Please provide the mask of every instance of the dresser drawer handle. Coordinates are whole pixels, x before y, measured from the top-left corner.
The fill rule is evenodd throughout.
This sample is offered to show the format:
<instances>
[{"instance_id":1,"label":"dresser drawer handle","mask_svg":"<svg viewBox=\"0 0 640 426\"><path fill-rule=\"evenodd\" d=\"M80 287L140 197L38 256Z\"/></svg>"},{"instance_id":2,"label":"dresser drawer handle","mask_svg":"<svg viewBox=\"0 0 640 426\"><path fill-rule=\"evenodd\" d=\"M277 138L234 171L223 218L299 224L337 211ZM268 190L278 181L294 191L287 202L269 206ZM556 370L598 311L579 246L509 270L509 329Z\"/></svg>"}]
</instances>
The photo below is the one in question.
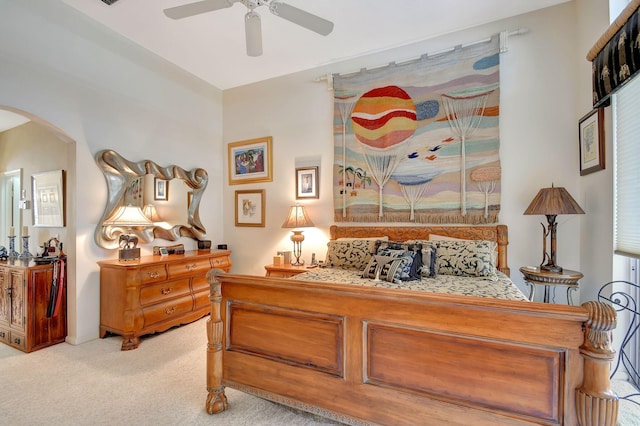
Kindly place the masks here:
<instances>
[{"instance_id":1,"label":"dresser drawer handle","mask_svg":"<svg viewBox=\"0 0 640 426\"><path fill-rule=\"evenodd\" d=\"M6 333L3 331L1 332L0 333L0 337L4 338L6 337Z\"/></svg>"},{"instance_id":2,"label":"dresser drawer handle","mask_svg":"<svg viewBox=\"0 0 640 426\"><path fill-rule=\"evenodd\" d=\"M197 264L194 264L190 265L185 265L185 267L188 271L192 271L196 269L197 268Z\"/></svg>"},{"instance_id":3,"label":"dresser drawer handle","mask_svg":"<svg viewBox=\"0 0 640 426\"><path fill-rule=\"evenodd\" d=\"M150 272L152 271L147 271L146 274L149 278L158 278L160 275L160 273L156 271Z\"/></svg>"},{"instance_id":4,"label":"dresser drawer handle","mask_svg":"<svg viewBox=\"0 0 640 426\"><path fill-rule=\"evenodd\" d=\"M160 290L163 295L166 295L172 292L173 288L171 287L170 287L166 289L165 288L161 288Z\"/></svg>"},{"instance_id":5,"label":"dresser drawer handle","mask_svg":"<svg viewBox=\"0 0 640 426\"><path fill-rule=\"evenodd\" d=\"M174 306L169 308L165 308L165 313L166 315L170 315L174 314L176 310L176 306Z\"/></svg>"},{"instance_id":6,"label":"dresser drawer handle","mask_svg":"<svg viewBox=\"0 0 640 426\"><path fill-rule=\"evenodd\" d=\"M14 339L14 344L19 344L17 345L21 344L21 338L17 337L15 338Z\"/></svg>"}]
</instances>

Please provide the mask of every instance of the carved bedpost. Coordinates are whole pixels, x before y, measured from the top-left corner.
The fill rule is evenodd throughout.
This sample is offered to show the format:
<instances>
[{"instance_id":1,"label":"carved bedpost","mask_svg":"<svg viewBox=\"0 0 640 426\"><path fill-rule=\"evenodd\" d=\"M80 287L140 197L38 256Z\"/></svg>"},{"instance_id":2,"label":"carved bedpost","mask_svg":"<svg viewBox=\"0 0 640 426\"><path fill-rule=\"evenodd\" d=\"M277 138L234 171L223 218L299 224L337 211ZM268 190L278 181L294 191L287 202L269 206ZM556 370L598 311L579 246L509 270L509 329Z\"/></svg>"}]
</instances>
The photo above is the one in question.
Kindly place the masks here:
<instances>
[{"instance_id":1,"label":"carved bedpost","mask_svg":"<svg viewBox=\"0 0 640 426\"><path fill-rule=\"evenodd\" d=\"M207 364L207 386L208 394L206 404L206 409L209 414L214 414L224 411L229 407L222 383L222 358L223 354L222 345L222 341L224 330L224 324L221 317L221 283L217 278L217 274L225 272L219 269L212 269L207 273L206 277L210 287L211 314L207 322L207 356L206 360Z\"/></svg>"},{"instance_id":2,"label":"carved bedpost","mask_svg":"<svg viewBox=\"0 0 640 426\"><path fill-rule=\"evenodd\" d=\"M583 426L615 426L618 414L618 396L611 390L610 375L610 365L615 356L615 352L612 348L611 343L612 330L616 327L616 313L613 307L602 302L589 301L583 304L589 314L589 318L585 325L585 339L580 351L584 358L584 373L582 386L576 390L576 407L579 424Z\"/></svg>"}]
</instances>

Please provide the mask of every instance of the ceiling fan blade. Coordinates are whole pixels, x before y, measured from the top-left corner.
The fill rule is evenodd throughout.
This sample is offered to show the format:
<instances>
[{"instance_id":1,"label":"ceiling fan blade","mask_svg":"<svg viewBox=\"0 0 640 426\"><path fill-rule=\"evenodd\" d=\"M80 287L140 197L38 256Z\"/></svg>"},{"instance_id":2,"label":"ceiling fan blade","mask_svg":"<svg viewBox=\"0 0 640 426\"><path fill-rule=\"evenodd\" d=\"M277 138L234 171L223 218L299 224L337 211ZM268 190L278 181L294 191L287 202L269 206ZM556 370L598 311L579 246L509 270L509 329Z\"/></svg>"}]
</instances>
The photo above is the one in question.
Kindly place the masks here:
<instances>
[{"instance_id":1,"label":"ceiling fan blade","mask_svg":"<svg viewBox=\"0 0 640 426\"><path fill-rule=\"evenodd\" d=\"M259 13L258 14L252 10L245 15L245 24L246 46L247 55L255 57L263 54L262 45L261 20Z\"/></svg>"},{"instance_id":2,"label":"ceiling fan blade","mask_svg":"<svg viewBox=\"0 0 640 426\"><path fill-rule=\"evenodd\" d=\"M334 24L330 21L285 3L275 1L270 3L269 8L273 14L322 35L326 36L332 32Z\"/></svg>"},{"instance_id":3,"label":"ceiling fan blade","mask_svg":"<svg viewBox=\"0 0 640 426\"><path fill-rule=\"evenodd\" d=\"M231 7L237 0L205 0L165 9L163 11L166 16L173 19L180 19L200 14L222 9Z\"/></svg>"}]
</instances>

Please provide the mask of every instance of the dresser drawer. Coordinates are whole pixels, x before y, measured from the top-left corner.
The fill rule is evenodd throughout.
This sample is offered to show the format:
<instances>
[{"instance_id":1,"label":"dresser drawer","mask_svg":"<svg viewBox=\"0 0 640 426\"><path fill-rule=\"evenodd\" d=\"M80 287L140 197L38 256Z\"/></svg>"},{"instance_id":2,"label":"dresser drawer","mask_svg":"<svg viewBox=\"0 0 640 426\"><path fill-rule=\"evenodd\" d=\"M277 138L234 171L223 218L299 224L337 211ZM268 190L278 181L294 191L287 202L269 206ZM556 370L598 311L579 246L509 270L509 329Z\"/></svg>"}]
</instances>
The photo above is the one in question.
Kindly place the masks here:
<instances>
[{"instance_id":1,"label":"dresser drawer","mask_svg":"<svg viewBox=\"0 0 640 426\"><path fill-rule=\"evenodd\" d=\"M194 297L195 301L194 310L200 310L198 309L208 308L209 310L211 303L209 299L209 295L210 295L209 291L199 291L201 292L196 292L194 293Z\"/></svg>"},{"instance_id":2,"label":"dresser drawer","mask_svg":"<svg viewBox=\"0 0 640 426\"><path fill-rule=\"evenodd\" d=\"M9 341L9 330L4 328L0 328L0 342L8 343Z\"/></svg>"},{"instance_id":3,"label":"dresser drawer","mask_svg":"<svg viewBox=\"0 0 640 426\"><path fill-rule=\"evenodd\" d=\"M179 298L164 302L157 305L150 306L143 309L144 323L145 327L154 324L169 321L174 318L187 314L193 310L193 298L191 294Z\"/></svg>"},{"instance_id":4,"label":"dresser drawer","mask_svg":"<svg viewBox=\"0 0 640 426\"><path fill-rule=\"evenodd\" d=\"M140 290L140 302L142 306L146 305L153 304L180 296L185 294L189 294L190 290L189 285L189 278L186 279L176 280L143 286Z\"/></svg>"},{"instance_id":5,"label":"dresser drawer","mask_svg":"<svg viewBox=\"0 0 640 426\"><path fill-rule=\"evenodd\" d=\"M167 280L167 273L164 265L155 265L147 267L141 269L141 281L143 284Z\"/></svg>"},{"instance_id":6,"label":"dresser drawer","mask_svg":"<svg viewBox=\"0 0 640 426\"><path fill-rule=\"evenodd\" d=\"M228 272L228 268L229 270L231 265L230 259L227 255L223 257L215 257L211 259L213 268L217 268L222 269Z\"/></svg>"},{"instance_id":7,"label":"dresser drawer","mask_svg":"<svg viewBox=\"0 0 640 426\"><path fill-rule=\"evenodd\" d=\"M201 276L193 277L192 282L192 290L193 292L204 291L209 291L209 284L206 278L206 274Z\"/></svg>"},{"instance_id":8,"label":"dresser drawer","mask_svg":"<svg viewBox=\"0 0 640 426\"><path fill-rule=\"evenodd\" d=\"M176 263L172 263L168 265L169 278L174 278L182 276L189 275L206 274L207 271L211 269L211 265L208 258L204 258L202 259L196 259L188 261Z\"/></svg>"},{"instance_id":9,"label":"dresser drawer","mask_svg":"<svg viewBox=\"0 0 640 426\"><path fill-rule=\"evenodd\" d=\"M16 333L10 330L9 335L10 339L9 343L14 346L19 348L22 350L26 350L26 340L24 335Z\"/></svg>"}]
</instances>

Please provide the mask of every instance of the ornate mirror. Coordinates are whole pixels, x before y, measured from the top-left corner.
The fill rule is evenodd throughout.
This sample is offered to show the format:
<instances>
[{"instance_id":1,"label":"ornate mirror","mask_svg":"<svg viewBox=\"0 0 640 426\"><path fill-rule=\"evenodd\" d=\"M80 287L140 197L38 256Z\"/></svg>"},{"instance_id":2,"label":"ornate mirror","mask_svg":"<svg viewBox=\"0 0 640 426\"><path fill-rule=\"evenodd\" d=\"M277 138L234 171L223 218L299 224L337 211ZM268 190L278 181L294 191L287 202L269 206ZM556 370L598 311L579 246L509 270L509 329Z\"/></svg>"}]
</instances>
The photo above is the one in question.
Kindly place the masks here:
<instances>
[{"instance_id":1,"label":"ornate mirror","mask_svg":"<svg viewBox=\"0 0 640 426\"><path fill-rule=\"evenodd\" d=\"M174 241L182 237L188 237L200 240L205 238L206 231L199 218L199 206L202 195L208 183L208 174L204 169L198 168L188 171L176 166L162 167L149 160L134 162L128 161L113 150L103 150L96 155L96 162L106 178L108 190L108 198L106 206L95 232L96 243L103 248L118 248L118 237L124 233L134 234L143 242L148 243L157 238ZM122 226L104 224L123 206L135 206L146 212L153 224L149 226L137 226L126 229Z\"/></svg>"}]
</instances>

